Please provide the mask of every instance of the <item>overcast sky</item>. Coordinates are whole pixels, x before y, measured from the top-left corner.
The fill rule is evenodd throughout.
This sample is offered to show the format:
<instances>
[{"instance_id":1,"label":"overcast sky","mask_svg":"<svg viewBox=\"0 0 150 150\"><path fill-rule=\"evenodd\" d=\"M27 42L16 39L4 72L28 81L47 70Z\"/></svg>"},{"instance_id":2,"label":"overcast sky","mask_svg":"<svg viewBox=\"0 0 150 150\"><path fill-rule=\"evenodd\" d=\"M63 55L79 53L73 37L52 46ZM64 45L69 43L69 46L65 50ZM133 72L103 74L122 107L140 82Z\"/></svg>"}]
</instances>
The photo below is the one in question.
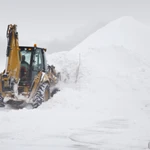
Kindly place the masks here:
<instances>
[{"instance_id":1,"label":"overcast sky","mask_svg":"<svg viewBox=\"0 0 150 150\"><path fill-rule=\"evenodd\" d=\"M5 38L7 25L10 24L18 24L18 30L21 44L25 42L24 41L32 43L37 42L38 40L42 41L46 41L56 39L54 38L61 39L65 39L66 36L73 34L76 29L85 28L91 25L97 24L99 22L104 22L104 23L122 16L126 16L126 15L135 17L138 20L150 26L150 0L22 0L0 0L0 37Z\"/></svg>"}]
</instances>

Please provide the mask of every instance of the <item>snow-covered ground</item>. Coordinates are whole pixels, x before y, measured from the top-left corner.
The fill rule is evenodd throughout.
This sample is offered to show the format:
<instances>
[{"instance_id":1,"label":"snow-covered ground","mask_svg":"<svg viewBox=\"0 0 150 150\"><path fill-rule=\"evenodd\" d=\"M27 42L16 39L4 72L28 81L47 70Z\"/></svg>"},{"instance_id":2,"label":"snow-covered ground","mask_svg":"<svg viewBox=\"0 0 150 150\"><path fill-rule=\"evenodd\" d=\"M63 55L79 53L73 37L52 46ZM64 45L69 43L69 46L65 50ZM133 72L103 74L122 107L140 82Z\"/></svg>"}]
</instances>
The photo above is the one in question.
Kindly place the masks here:
<instances>
[{"instance_id":1,"label":"snow-covered ground","mask_svg":"<svg viewBox=\"0 0 150 150\"><path fill-rule=\"evenodd\" d=\"M124 17L110 23L103 28L94 33L71 51L56 53L48 56L49 63L55 65L62 75L62 80L59 84L61 91L59 92L47 102L42 104L38 109L30 110L32 109L14 110L7 108L0 109L0 150L21 150L42 150L40 149L49 150L109 150L148 150L148 144L150 140L150 63L149 59L150 53L150 46L149 42L150 36L150 29L146 26L133 19L132 17Z\"/></svg>"}]
</instances>

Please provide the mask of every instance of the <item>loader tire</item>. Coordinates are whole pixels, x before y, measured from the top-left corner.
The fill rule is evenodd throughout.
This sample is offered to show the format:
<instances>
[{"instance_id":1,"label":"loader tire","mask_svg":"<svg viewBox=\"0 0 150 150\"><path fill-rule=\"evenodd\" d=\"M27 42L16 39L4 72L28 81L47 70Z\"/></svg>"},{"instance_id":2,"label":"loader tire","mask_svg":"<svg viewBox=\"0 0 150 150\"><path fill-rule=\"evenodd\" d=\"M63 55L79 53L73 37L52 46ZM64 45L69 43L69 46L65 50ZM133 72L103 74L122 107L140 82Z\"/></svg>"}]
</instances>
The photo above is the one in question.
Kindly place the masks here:
<instances>
[{"instance_id":1,"label":"loader tire","mask_svg":"<svg viewBox=\"0 0 150 150\"><path fill-rule=\"evenodd\" d=\"M1 94L0 95L0 107L5 107L5 105L3 101L4 98L3 98Z\"/></svg>"},{"instance_id":2,"label":"loader tire","mask_svg":"<svg viewBox=\"0 0 150 150\"><path fill-rule=\"evenodd\" d=\"M33 98L33 103L32 104L33 108L36 108L42 104L42 102L47 101L50 97L50 87L49 83L42 83L39 87L34 97Z\"/></svg>"}]
</instances>

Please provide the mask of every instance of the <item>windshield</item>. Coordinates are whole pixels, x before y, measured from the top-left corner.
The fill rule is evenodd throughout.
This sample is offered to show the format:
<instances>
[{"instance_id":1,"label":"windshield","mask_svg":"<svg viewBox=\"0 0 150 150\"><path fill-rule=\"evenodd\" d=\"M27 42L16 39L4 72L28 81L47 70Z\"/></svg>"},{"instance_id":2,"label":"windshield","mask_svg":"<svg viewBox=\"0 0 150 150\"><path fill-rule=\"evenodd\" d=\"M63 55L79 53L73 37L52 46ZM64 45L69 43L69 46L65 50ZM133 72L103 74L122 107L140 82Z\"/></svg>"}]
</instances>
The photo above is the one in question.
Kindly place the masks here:
<instances>
[{"instance_id":1,"label":"windshield","mask_svg":"<svg viewBox=\"0 0 150 150\"><path fill-rule=\"evenodd\" d=\"M22 60L26 61L30 66L31 58L31 51L26 50L22 50L24 51L21 51Z\"/></svg>"}]
</instances>

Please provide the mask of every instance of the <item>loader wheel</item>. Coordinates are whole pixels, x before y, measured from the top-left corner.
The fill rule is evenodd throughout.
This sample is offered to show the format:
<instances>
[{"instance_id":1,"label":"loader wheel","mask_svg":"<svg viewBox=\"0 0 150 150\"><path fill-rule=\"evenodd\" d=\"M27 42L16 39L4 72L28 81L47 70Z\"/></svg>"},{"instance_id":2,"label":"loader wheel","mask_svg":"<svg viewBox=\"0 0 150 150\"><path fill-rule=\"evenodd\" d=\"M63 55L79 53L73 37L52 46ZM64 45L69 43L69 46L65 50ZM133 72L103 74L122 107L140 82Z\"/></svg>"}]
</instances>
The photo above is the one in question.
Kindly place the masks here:
<instances>
[{"instance_id":1,"label":"loader wheel","mask_svg":"<svg viewBox=\"0 0 150 150\"><path fill-rule=\"evenodd\" d=\"M4 98L3 98L1 94L0 95L0 107L5 107L5 105L3 101Z\"/></svg>"},{"instance_id":2,"label":"loader wheel","mask_svg":"<svg viewBox=\"0 0 150 150\"><path fill-rule=\"evenodd\" d=\"M48 83L42 83L39 87L32 101L34 102L32 104L33 108L36 108L42 104L42 102L47 101L50 97L50 87Z\"/></svg>"}]
</instances>

